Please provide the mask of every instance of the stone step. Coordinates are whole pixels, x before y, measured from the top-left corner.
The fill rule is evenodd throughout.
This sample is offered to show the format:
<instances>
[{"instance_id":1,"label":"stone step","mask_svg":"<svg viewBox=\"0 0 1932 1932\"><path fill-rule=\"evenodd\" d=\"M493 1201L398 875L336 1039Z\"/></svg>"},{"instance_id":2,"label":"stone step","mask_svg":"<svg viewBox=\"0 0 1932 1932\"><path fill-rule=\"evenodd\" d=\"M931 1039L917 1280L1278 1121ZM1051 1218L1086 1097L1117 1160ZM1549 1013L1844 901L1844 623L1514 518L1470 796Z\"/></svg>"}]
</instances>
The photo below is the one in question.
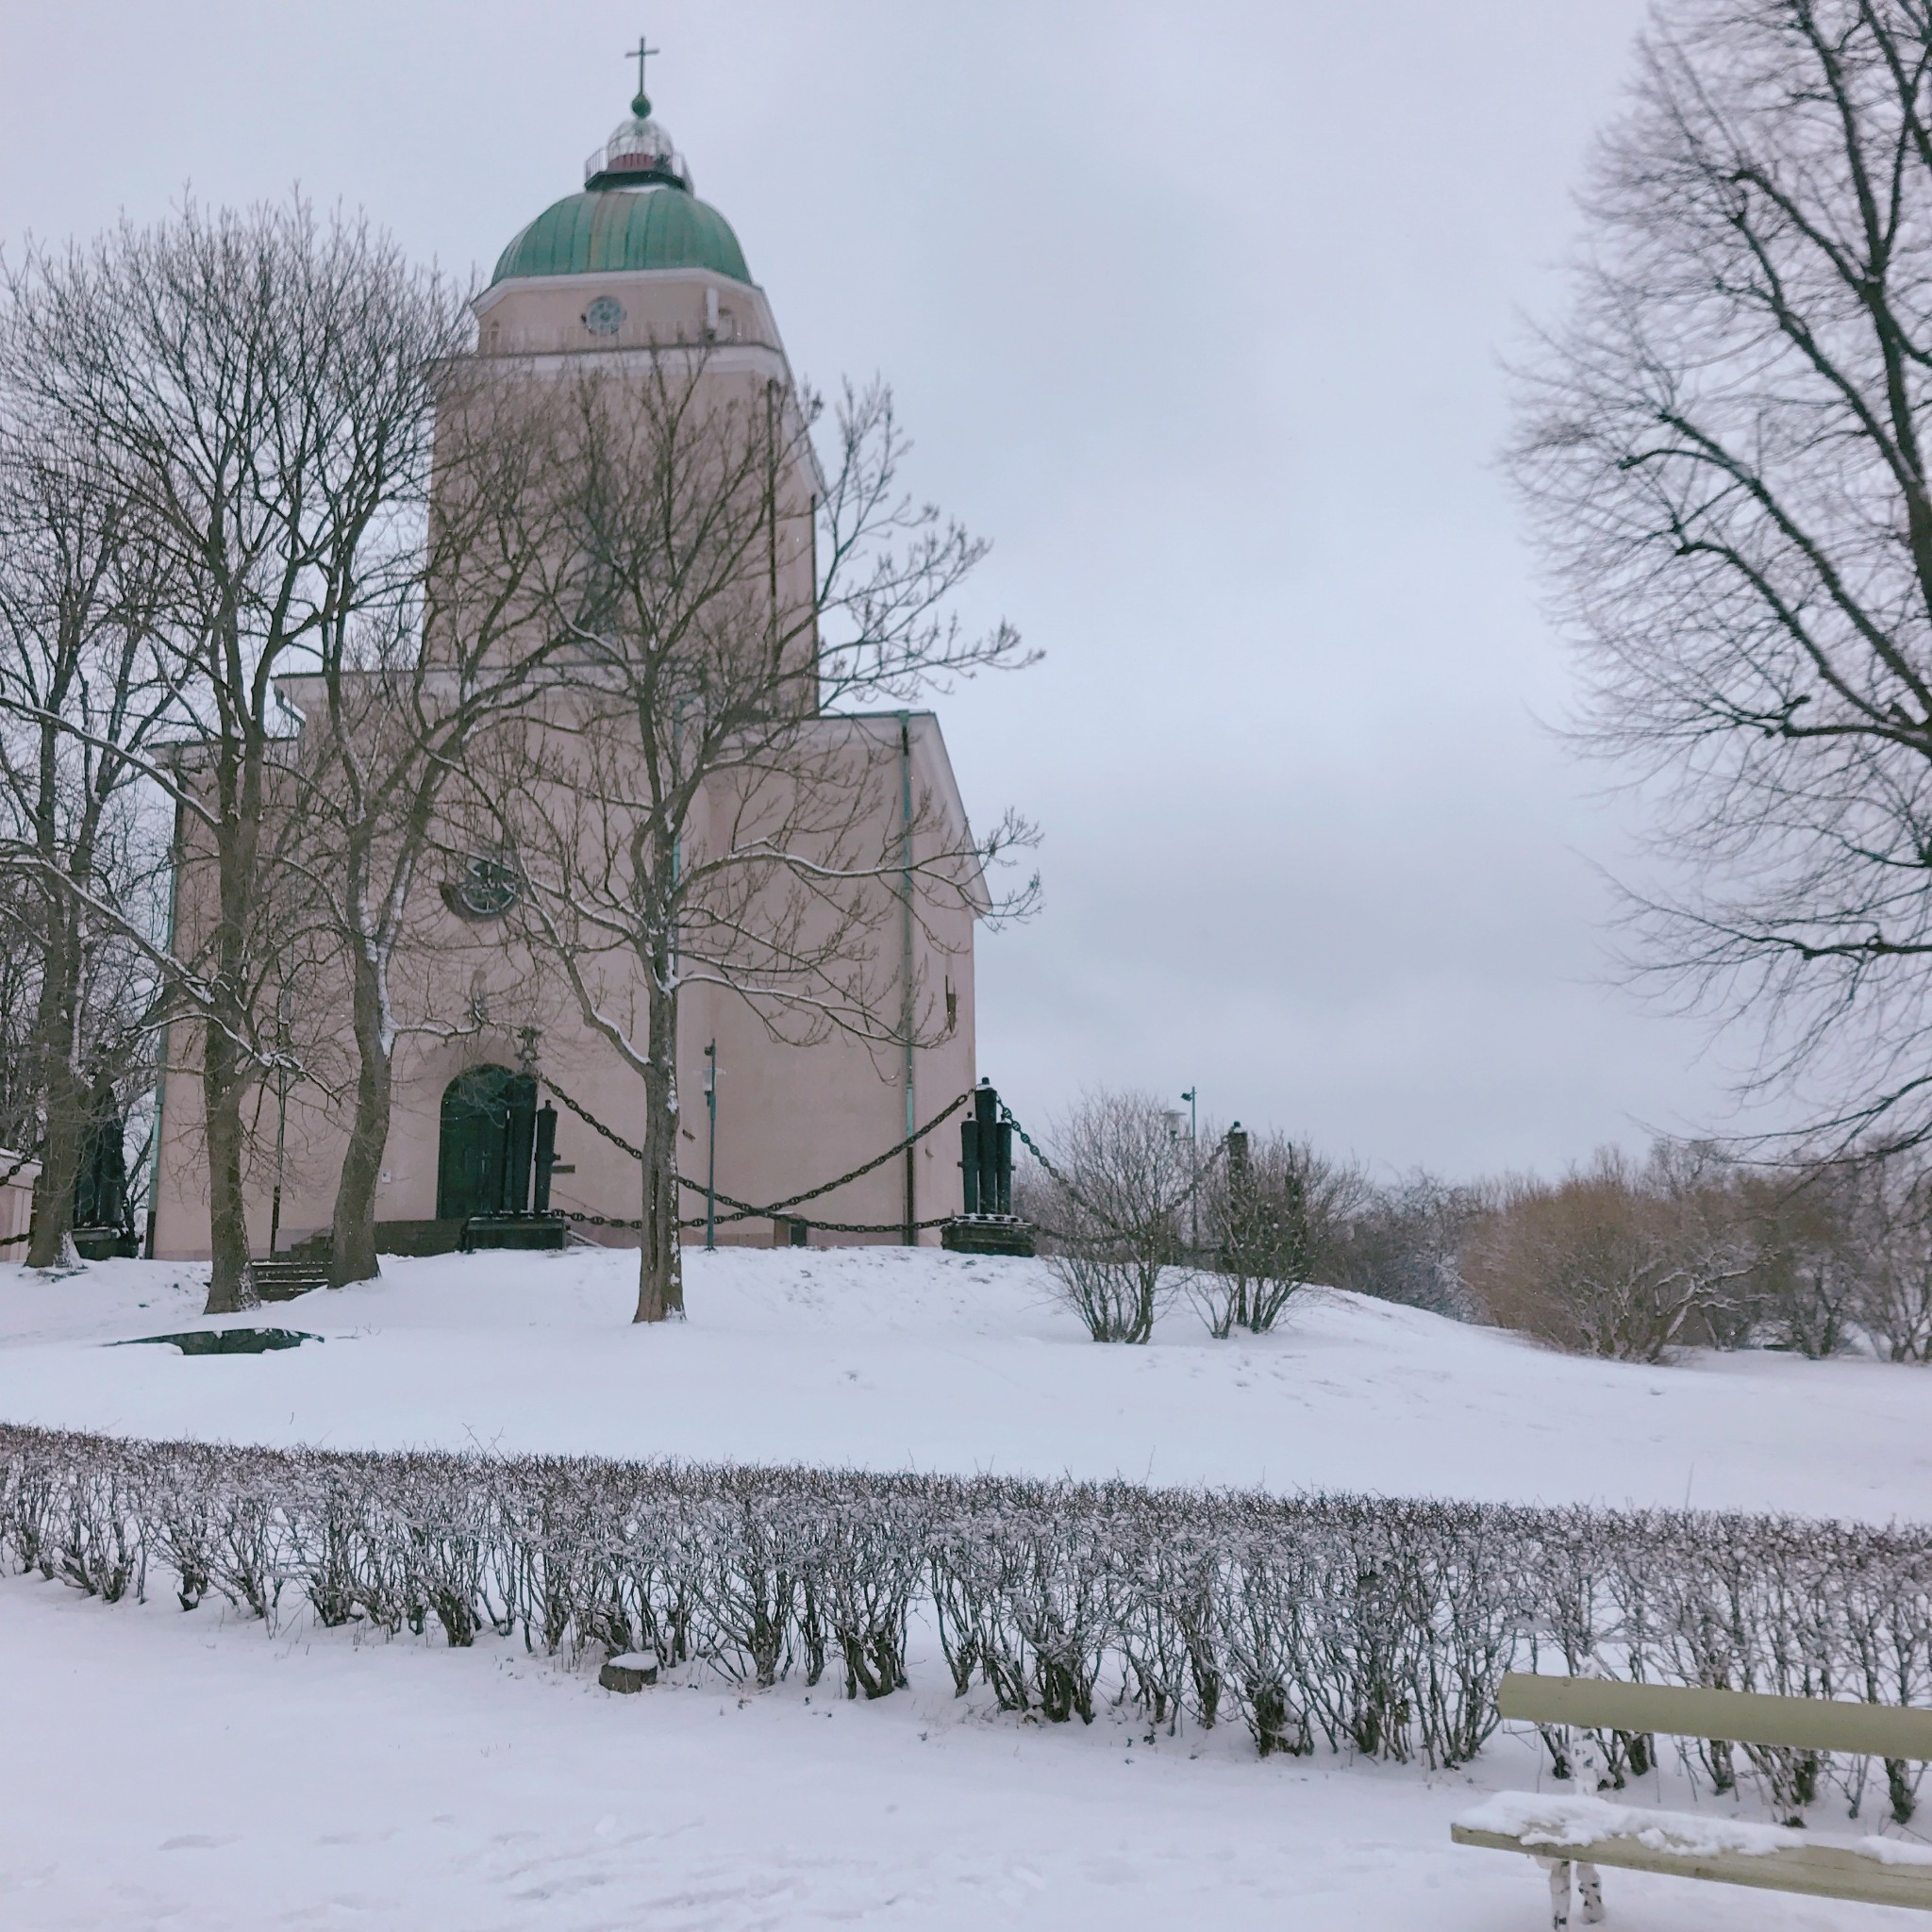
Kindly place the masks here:
<instances>
[{"instance_id":1,"label":"stone step","mask_svg":"<svg viewBox=\"0 0 1932 1932\"><path fill-rule=\"evenodd\" d=\"M473 1216L463 1225L460 1249L464 1254L492 1250L559 1251L569 1245L569 1224L549 1215L529 1214Z\"/></svg>"},{"instance_id":2,"label":"stone step","mask_svg":"<svg viewBox=\"0 0 1932 1932\"><path fill-rule=\"evenodd\" d=\"M941 1246L950 1252L1033 1258L1037 1252L1036 1229L1021 1218L1009 1215L958 1215L941 1227Z\"/></svg>"},{"instance_id":3,"label":"stone step","mask_svg":"<svg viewBox=\"0 0 1932 1932\"><path fill-rule=\"evenodd\" d=\"M325 1257L318 1260L306 1256L298 1259L282 1257L254 1260L252 1269L257 1293L263 1302L285 1302L327 1285L328 1264Z\"/></svg>"}]
</instances>

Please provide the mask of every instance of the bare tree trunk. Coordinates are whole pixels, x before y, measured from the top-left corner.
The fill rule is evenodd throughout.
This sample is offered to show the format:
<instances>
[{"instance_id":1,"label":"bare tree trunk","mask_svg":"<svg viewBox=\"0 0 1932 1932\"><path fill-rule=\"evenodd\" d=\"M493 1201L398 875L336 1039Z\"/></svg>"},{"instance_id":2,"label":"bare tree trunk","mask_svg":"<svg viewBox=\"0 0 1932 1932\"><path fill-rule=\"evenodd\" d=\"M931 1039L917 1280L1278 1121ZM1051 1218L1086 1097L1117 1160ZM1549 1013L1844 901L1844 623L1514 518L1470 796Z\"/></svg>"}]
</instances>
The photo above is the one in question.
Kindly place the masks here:
<instances>
[{"instance_id":1,"label":"bare tree trunk","mask_svg":"<svg viewBox=\"0 0 1932 1932\"><path fill-rule=\"evenodd\" d=\"M345 842L343 905L350 912L346 949L351 979L352 1029L358 1054L355 1103L333 1209L328 1282L332 1289L379 1277L375 1248L375 1195L391 1122L395 1036L390 1004L389 959L394 930L385 923L380 933L369 915L373 827L366 822L352 828ZM332 704L329 714L340 722L339 709Z\"/></svg>"},{"instance_id":2,"label":"bare tree trunk","mask_svg":"<svg viewBox=\"0 0 1932 1932\"><path fill-rule=\"evenodd\" d=\"M677 1169L678 1099L676 1078L677 998L675 991L665 990L671 962L665 958L650 991L642 1211L643 1227L636 1323L656 1322L684 1315Z\"/></svg>"},{"instance_id":3,"label":"bare tree trunk","mask_svg":"<svg viewBox=\"0 0 1932 1932\"><path fill-rule=\"evenodd\" d=\"M358 1050L358 1076L354 1115L340 1177L333 1216L329 1283L334 1289L378 1277L380 1272L375 1244L375 1197L391 1124L394 1041L390 1024L382 962L363 947L353 954L352 980L353 1027Z\"/></svg>"},{"instance_id":4,"label":"bare tree trunk","mask_svg":"<svg viewBox=\"0 0 1932 1932\"><path fill-rule=\"evenodd\" d=\"M222 1024L208 1024L205 1030L204 1093L210 1198L211 1274L206 1314L232 1313L259 1306L252 1274L243 1187L245 1132L242 1108L248 1085L235 1041Z\"/></svg>"},{"instance_id":5,"label":"bare tree trunk","mask_svg":"<svg viewBox=\"0 0 1932 1932\"><path fill-rule=\"evenodd\" d=\"M36 1187L26 1265L40 1269L73 1263L75 1257L71 1237L75 1186L85 1130L87 1093L77 1068L80 1007L80 960L67 908L52 902L47 910L37 1033L42 1061L42 1091L45 1123L41 1173Z\"/></svg>"},{"instance_id":6,"label":"bare tree trunk","mask_svg":"<svg viewBox=\"0 0 1932 1932\"><path fill-rule=\"evenodd\" d=\"M216 964L212 999L204 1030L204 1110L208 1163L211 1271L207 1314L228 1313L259 1306L253 1280L244 1191L246 1136L242 1108L253 1078L242 1043L252 1033L246 990L247 945L259 883L257 873L261 791L257 753L237 770L229 764L222 772L225 808L217 831L221 923L214 939Z\"/></svg>"}]
</instances>

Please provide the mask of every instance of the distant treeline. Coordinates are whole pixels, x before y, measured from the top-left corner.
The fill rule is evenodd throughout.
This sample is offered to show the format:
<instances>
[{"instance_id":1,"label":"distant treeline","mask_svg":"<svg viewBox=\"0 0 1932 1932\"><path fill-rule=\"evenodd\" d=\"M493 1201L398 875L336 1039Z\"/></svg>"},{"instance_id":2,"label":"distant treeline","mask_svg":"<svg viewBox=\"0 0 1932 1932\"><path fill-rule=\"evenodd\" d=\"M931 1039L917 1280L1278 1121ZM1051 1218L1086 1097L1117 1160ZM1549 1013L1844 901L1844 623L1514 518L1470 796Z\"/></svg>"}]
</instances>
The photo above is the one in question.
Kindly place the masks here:
<instances>
[{"instance_id":1,"label":"distant treeline","mask_svg":"<svg viewBox=\"0 0 1932 1932\"><path fill-rule=\"evenodd\" d=\"M1144 1341L1160 1307L1187 1295L1216 1335L1271 1328L1299 1287L1315 1282L1524 1331L1555 1346L1624 1359L1655 1361L1678 1345L1784 1348L1816 1357L1861 1348L1896 1362L1932 1362L1932 1169L1916 1154L1774 1165L1738 1160L1705 1143L1658 1142L1641 1162L1610 1151L1556 1181L1517 1174L1457 1185L1419 1172L1391 1182L1279 1134L1212 1130L1193 1141L1150 1095L1099 1091L1052 1126L1046 1158L1022 1175L1021 1207L1047 1230L1046 1253L1064 1297L1099 1341Z\"/></svg>"}]
</instances>

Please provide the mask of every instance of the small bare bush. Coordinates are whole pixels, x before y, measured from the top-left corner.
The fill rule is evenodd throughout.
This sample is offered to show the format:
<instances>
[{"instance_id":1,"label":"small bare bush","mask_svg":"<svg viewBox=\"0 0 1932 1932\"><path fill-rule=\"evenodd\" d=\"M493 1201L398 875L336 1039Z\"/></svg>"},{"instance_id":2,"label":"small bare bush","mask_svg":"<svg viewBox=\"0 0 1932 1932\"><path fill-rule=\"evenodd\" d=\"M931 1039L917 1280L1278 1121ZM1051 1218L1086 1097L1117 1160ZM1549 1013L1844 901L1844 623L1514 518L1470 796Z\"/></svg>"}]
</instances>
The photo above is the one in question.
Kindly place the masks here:
<instances>
[{"instance_id":1,"label":"small bare bush","mask_svg":"<svg viewBox=\"0 0 1932 1932\"><path fill-rule=\"evenodd\" d=\"M1257 1334L1271 1330L1298 1289L1324 1277L1350 1213L1360 1204L1367 1191L1357 1170L1328 1160L1280 1134L1249 1135L1237 1124L1222 1141L1222 1157L1202 1175L1202 1217L1209 1250L1189 1281L1189 1292L1212 1335L1224 1339L1238 1326Z\"/></svg>"},{"instance_id":2,"label":"small bare bush","mask_svg":"<svg viewBox=\"0 0 1932 1932\"><path fill-rule=\"evenodd\" d=\"M1195 1182L1190 1144L1175 1134L1167 1113L1145 1093L1102 1091L1089 1096L1052 1128L1052 1167L1029 1190L1029 1208L1042 1223L1046 1261L1061 1301L1076 1314L1096 1342L1145 1343L1158 1313L1173 1298L1174 1267L1184 1254L1187 1213Z\"/></svg>"}]
</instances>

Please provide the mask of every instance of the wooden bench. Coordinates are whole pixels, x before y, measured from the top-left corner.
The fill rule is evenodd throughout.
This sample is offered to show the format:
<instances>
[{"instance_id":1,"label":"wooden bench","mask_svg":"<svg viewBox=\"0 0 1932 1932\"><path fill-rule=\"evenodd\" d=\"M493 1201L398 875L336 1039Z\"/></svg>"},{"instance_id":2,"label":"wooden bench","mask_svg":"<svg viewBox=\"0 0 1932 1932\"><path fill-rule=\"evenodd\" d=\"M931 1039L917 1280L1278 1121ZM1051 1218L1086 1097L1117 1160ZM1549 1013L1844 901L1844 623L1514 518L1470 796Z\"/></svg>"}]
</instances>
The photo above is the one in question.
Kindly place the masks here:
<instances>
[{"instance_id":1,"label":"wooden bench","mask_svg":"<svg viewBox=\"0 0 1932 1932\"><path fill-rule=\"evenodd\" d=\"M1569 1926L1574 1870L1581 1895L1581 1922L1593 1924L1604 1917L1597 1866L1616 1866L1787 1891L1932 1910L1932 1845L1879 1837L1827 1838L1800 1829L1732 1820L1717 1814L1673 1813L1607 1803L1587 1790L1594 1776L1577 1778L1577 1796L1503 1792L1461 1816L1451 1827L1454 1841L1537 1857L1549 1873L1554 1927ZM1741 1693L1717 1690L1510 1674L1502 1681L1497 1708L1504 1718L1637 1736L1667 1735L1905 1760L1932 1759L1932 1709Z\"/></svg>"}]
</instances>

